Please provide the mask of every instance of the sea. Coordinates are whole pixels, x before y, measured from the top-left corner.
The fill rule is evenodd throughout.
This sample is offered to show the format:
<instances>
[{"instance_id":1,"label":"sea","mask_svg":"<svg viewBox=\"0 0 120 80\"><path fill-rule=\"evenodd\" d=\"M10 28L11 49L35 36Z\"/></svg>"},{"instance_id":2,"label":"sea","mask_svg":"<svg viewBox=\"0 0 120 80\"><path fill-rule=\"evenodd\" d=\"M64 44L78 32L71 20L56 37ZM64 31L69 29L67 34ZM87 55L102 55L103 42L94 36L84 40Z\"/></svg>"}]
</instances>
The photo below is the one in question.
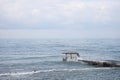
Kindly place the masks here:
<instances>
[{"instance_id":1,"label":"sea","mask_svg":"<svg viewBox=\"0 0 120 80\"><path fill-rule=\"evenodd\" d=\"M77 52L80 54L80 58L83 59L87 60L104 61L109 60L120 61L120 39L0 39L0 80L120 80L120 67L100 67L89 65L85 63L76 61L70 61L64 62L62 61L63 55L62 53L67 52Z\"/></svg>"}]
</instances>

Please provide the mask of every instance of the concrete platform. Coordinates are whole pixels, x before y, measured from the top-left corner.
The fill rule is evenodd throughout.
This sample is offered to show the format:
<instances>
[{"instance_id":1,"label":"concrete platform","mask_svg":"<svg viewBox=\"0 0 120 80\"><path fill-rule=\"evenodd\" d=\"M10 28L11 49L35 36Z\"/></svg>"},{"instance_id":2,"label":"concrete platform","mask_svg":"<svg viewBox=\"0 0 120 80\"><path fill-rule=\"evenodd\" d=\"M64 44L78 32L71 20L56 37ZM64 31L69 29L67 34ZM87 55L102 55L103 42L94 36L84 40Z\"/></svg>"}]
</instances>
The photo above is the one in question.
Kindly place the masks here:
<instances>
[{"instance_id":1,"label":"concrete platform","mask_svg":"<svg viewBox=\"0 0 120 80\"><path fill-rule=\"evenodd\" d=\"M101 67L120 67L120 64L115 63L115 61L96 61L84 60L78 60L78 61L86 63L90 65Z\"/></svg>"}]
</instances>

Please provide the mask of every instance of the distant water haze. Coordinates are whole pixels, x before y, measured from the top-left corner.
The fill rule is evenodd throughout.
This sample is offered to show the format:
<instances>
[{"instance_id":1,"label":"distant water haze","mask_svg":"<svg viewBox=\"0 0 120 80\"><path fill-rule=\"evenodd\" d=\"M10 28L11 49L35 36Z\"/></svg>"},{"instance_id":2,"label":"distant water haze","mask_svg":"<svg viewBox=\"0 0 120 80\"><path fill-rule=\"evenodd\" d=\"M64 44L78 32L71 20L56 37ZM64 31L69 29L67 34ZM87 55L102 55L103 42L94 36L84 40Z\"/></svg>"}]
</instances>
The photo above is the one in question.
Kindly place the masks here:
<instances>
[{"instance_id":1,"label":"distant water haze","mask_svg":"<svg viewBox=\"0 0 120 80\"><path fill-rule=\"evenodd\" d=\"M120 36L119 29L117 30L106 28L108 29L103 30L105 29L98 29L100 30L96 29L90 29L90 30L88 29L84 30L86 29L73 30L75 29L71 30L67 29L63 30L65 29L61 30L3 30L5 29L0 30L0 38L3 39L68 39L66 38L71 39L85 39L83 38L88 39L105 39L103 38L107 39L111 38L109 39L120 39Z\"/></svg>"}]
</instances>

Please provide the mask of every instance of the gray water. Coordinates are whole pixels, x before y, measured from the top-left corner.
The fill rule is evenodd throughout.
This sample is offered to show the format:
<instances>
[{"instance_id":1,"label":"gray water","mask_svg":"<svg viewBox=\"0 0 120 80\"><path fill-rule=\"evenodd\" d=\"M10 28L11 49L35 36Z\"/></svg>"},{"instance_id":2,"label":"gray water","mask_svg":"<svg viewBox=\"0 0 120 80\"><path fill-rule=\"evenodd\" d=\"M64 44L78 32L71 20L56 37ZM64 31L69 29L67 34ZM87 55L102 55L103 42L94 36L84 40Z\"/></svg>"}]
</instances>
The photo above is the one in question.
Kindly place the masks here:
<instances>
[{"instance_id":1,"label":"gray water","mask_svg":"<svg viewBox=\"0 0 120 80\"><path fill-rule=\"evenodd\" d=\"M68 51L72 51L79 52L81 56L82 59L91 60L95 60L99 61L110 60L120 61L120 39L75 39L71 40L59 39L1 39L0 42L0 80L120 80L120 68L112 67L97 67L78 62L62 62L62 57L63 57L62 53Z\"/></svg>"}]
</instances>

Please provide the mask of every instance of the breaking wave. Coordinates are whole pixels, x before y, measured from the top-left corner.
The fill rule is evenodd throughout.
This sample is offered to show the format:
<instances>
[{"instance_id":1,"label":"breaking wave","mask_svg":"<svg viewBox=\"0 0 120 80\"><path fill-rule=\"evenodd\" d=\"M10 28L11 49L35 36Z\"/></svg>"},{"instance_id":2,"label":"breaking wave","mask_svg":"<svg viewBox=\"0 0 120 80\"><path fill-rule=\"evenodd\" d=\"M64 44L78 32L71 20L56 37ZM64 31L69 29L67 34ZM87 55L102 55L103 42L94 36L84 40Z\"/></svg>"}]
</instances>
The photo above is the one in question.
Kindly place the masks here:
<instances>
[{"instance_id":1,"label":"breaking wave","mask_svg":"<svg viewBox=\"0 0 120 80\"><path fill-rule=\"evenodd\" d=\"M13 72L5 73L1 73L0 76L15 76L26 75L30 75L38 73L42 73L51 72L62 72L66 71L69 72L76 71L80 71L84 70L82 71L89 70L99 70L112 69L110 68L83 68L79 69L56 69L42 70L35 71L21 72Z\"/></svg>"}]
</instances>

